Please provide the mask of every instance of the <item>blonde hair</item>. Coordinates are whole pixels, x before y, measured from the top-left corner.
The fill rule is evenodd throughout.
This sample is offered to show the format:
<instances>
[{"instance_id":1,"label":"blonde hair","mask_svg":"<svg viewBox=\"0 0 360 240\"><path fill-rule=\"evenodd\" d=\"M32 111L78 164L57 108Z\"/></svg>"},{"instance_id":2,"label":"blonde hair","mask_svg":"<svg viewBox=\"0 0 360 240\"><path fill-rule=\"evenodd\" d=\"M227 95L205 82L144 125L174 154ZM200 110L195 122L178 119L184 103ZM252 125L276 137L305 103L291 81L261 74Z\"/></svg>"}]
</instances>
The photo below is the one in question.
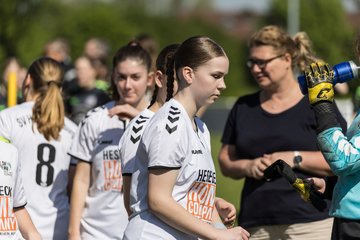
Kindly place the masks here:
<instances>
[{"instance_id":1,"label":"blonde hair","mask_svg":"<svg viewBox=\"0 0 360 240\"><path fill-rule=\"evenodd\" d=\"M359 33L355 41L355 51L357 55L358 59L360 56L360 35Z\"/></svg>"},{"instance_id":2,"label":"blonde hair","mask_svg":"<svg viewBox=\"0 0 360 240\"><path fill-rule=\"evenodd\" d=\"M305 70L305 66L317 60L314 52L312 48L312 43L308 35L304 32L300 32L295 34L293 38L281 28L277 26L273 25L269 25L264 27L252 35L248 44L250 48L262 46L272 46L277 54L281 54L290 53L292 60L292 66L293 68L297 67L301 71Z\"/></svg>"},{"instance_id":3,"label":"blonde hair","mask_svg":"<svg viewBox=\"0 0 360 240\"><path fill-rule=\"evenodd\" d=\"M62 66L56 61L47 57L43 57L34 61L29 68L28 73L32 80L32 88L34 93L37 97L33 109L33 114L32 119L38 130L48 141L52 139L57 140L59 139L61 130L64 126L64 105L61 93L61 87L64 74Z\"/></svg>"}]
</instances>

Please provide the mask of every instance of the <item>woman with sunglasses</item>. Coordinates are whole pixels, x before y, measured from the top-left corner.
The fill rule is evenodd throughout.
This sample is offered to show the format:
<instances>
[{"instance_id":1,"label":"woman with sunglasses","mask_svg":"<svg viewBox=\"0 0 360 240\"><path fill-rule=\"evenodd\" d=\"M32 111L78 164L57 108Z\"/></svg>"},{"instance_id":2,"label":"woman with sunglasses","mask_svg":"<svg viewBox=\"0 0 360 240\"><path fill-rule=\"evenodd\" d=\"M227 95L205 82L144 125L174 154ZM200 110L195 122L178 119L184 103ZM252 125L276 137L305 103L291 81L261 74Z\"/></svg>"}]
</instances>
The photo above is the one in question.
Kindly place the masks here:
<instances>
[{"instance_id":1,"label":"woman with sunglasses","mask_svg":"<svg viewBox=\"0 0 360 240\"><path fill-rule=\"evenodd\" d=\"M268 183L263 180L264 170L276 160L281 159L288 163L300 178L306 178L312 176L325 176L332 173L316 143L316 125L315 116L309 105L308 98L303 96L296 80L295 71L302 70L307 63L315 58L312 54L310 41L305 33L298 33L292 39L287 33L277 26L266 26L258 31L251 37L249 42L250 54L247 64L253 77L260 87L260 91L249 95L240 97L233 107L229 115L222 138L222 147L219 154L219 161L223 175L236 179L245 179L244 187L242 193L239 219L239 224L250 232L253 239L330 239L332 220L328 215L326 210L322 213L310 204L302 200L300 196L284 178L278 178ZM337 110L339 120L345 130L346 126L345 121Z\"/></svg>"}]
</instances>

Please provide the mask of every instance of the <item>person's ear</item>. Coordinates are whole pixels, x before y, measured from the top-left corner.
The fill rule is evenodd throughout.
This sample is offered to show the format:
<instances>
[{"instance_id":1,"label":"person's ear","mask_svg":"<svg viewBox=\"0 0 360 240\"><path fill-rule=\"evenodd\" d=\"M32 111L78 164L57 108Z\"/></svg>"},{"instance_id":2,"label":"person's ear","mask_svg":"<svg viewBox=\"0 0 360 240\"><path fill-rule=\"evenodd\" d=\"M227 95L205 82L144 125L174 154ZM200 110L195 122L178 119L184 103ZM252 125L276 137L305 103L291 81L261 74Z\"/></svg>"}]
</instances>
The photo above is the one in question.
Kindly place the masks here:
<instances>
[{"instance_id":1,"label":"person's ear","mask_svg":"<svg viewBox=\"0 0 360 240\"><path fill-rule=\"evenodd\" d=\"M291 55L289 53L285 53L284 55L284 59L289 65L291 68L292 59Z\"/></svg>"},{"instance_id":2,"label":"person's ear","mask_svg":"<svg viewBox=\"0 0 360 240\"><path fill-rule=\"evenodd\" d=\"M186 66L182 68L182 73L183 77L187 84L192 84L194 76L194 72L193 69L187 66Z\"/></svg>"},{"instance_id":3,"label":"person's ear","mask_svg":"<svg viewBox=\"0 0 360 240\"><path fill-rule=\"evenodd\" d=\"M156 85L160 88L161 88L165 85L164 81L165 77L163 73L161 71L157 70L155 74L154 80Z\"/></svg>"},{"instance_id":4,"label":"person's ear","mask_svg":"<svg viewBox=\"0 0 360 240\"><path fill-rule=\"evenodd\" d=\"M148 75L147 83L147 87L151 87L152 86L154 82L155 76L154 72L150 72Z\"/></svg>"}]
</instances>

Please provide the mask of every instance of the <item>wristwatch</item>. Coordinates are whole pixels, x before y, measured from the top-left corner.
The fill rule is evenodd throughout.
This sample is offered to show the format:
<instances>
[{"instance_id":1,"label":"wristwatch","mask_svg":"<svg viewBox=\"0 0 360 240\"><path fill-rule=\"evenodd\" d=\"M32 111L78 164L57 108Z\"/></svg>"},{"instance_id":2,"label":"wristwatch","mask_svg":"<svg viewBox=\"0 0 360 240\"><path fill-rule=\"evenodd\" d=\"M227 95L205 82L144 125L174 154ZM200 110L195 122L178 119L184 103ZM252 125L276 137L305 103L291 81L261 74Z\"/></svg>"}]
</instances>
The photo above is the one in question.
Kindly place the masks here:
<instances>
[{"instance_id":1,"label":"wristwatch","mask_svg":"<svg viewBox=\"0 0 360 240\"><path fill-rule=\"evenodd\" d=\"M299 168L302 162L302 160L303 160L301 155L299 151L294 151L294 157L293 161L294 165L294 168Z\"/></svg>"}]
</instances>

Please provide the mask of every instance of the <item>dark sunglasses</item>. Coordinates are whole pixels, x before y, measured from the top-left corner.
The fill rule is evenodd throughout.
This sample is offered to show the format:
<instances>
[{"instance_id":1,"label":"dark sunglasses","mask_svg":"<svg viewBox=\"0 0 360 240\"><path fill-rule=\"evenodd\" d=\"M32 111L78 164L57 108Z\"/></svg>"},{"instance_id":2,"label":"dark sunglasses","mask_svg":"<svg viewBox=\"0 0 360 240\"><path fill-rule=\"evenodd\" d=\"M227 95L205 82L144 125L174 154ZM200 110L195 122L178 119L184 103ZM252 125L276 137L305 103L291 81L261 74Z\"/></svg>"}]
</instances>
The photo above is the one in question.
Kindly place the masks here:
<instances>
[{"instance_id":1,"label":"dark sunglasses","mask_svg":"<svg viewBox=\"0 0 360 240\"><path fill-rule=\"evenodd\" d=\"M272 58L266 60L256 59L248 59L246 63L247 67L251 68L255 65L256 65L260 68L262 69L265 68L268 63L276 59L284 56L284 54L283 54L276 56Z\"/></svg>"}]
</instances>

